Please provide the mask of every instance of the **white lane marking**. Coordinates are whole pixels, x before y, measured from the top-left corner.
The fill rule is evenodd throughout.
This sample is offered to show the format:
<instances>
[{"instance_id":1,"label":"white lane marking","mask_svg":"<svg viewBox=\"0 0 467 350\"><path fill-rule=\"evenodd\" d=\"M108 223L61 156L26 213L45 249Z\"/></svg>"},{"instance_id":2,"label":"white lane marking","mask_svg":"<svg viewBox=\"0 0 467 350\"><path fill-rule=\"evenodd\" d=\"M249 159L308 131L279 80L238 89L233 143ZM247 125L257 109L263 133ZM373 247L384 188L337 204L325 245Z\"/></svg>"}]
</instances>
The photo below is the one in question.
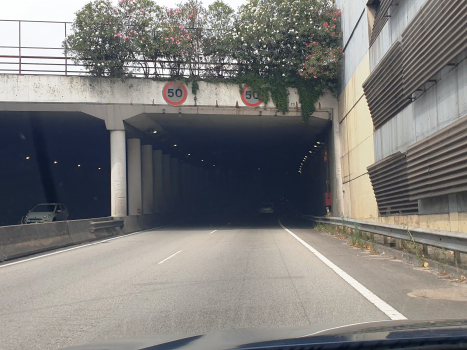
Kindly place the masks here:
<instances>
[{"instance_id":1,"label":"white lane marking","mask_svg":"<svg viewBox=\"0 0 467 350\"><path fill-rule=\"evenodd\" d=\"M314 336L318 334L320 334L327 331L339 329L353 326L358 325L371 324L383 322L390 322L393 320L384 320L380 321L371 321L356 323L340 326L330 328L321 330L304 336L300 336L299 338Z\"/></svg>"},{"instance_id":2,"label":"white lane marking","mask_svg":"<svg viewBox=\"0 0 467 350\"><path fill-rule=\"evenodd\" d=\"M179 253L183 251L181 250L175 253L163 260L158 263L159 264L161 264L170 259Z\"/></svg>"},{"instance_id":3,"label":"white lane marking","mask_svg":"<svg viewBox=\"0 0 467 350\"><path fill-rule=\"evenodd\" d=\"M352 277L333 263L323 255L284 226L279 219L279 223L282 228L290 234L301 243L317 257L343 279L355 289L363 296L372 303L392 320L406 320L407 318L400 313L365 287Z\"/></svg>"},{"instance_id":4,"label":"white lane marking","mask_svg":"<svg viewBox=\"0 0 467 350\"><path fill-rule=\"evenodd\" d=\"M164 225L166 226L162 226L145 230L135 232L120 236L102 240L91 243L70 248L45 254L38 256L33 257L14 262L9 263L2 265L0 265L0 269L1 268L17 264L50 256L82 248L98 244L103 243L117 239L118 239L141 233L148 231L154 230L167 227L172 225Z\"/></svg>"},{"instance_id":5,"label":"white lane marking","mask_svg":"<svg viewBox=\"0 0 467 350\"><path fill-rule=\"evenodd\" d=\"M211 234L217 232L217 230L213 230L213 231L208 234Z\"/></svg>"}]
</instances>

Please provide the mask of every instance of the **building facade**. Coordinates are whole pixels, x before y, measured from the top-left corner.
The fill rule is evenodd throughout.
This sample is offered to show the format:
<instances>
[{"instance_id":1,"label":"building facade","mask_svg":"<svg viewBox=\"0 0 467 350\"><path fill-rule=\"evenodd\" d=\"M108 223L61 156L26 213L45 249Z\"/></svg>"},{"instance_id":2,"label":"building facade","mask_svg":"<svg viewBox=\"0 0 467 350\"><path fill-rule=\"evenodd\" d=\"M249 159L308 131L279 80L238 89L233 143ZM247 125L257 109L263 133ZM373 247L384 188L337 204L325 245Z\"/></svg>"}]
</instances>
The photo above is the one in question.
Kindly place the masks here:
<instances>
[{"instance_id":1,"label":"building facade","mask_svg":"<svg viewBox=\"0 0 467 350\"><path fill-rule=\"evenodd\" d=\"M332 214L351 218L420 227L467 232L467 0L335 0L335 6L342 10L342 25L345 57L341 65L339 98L339 114L334 126L333 136L338 138L339 152L333 153L340 158L343 202L341 212Z\"/></svg>"}]
</instances>

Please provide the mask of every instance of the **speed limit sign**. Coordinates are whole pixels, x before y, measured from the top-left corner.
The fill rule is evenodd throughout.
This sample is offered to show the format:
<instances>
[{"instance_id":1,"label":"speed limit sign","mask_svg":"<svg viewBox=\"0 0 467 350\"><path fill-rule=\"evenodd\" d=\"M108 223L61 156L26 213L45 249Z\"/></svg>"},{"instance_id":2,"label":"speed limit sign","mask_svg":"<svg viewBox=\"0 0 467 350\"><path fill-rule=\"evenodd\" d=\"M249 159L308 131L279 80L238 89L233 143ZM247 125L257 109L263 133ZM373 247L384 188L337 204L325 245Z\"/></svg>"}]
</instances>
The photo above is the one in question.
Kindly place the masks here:
<instances>
[{"instance_id":1,"label":"speed limit sign","mask_svg":"<svg viewBox=\"0 0 467 350\"><path fill-rule=\"evenodd\" d=\"M166 102L171 105L180 105L184 103L187 97L187 90L182 84L174 82L169 82L164 86L163 91L163 96Z\"/></svg>"},{"instance_id":2,"label":"speed limit sign","mask_svg":"<svg viewBox=\"0 0 467 350\"><path fill-rule=\"evenodd\" d=\"M259 99L258 94L257 92L253 92L251 87L249 86L245 86L242 93L241 98L242 96L242 101L248 106L252 107L256 107L260 105L263 101Z\"/></svg>"}]
</instances>

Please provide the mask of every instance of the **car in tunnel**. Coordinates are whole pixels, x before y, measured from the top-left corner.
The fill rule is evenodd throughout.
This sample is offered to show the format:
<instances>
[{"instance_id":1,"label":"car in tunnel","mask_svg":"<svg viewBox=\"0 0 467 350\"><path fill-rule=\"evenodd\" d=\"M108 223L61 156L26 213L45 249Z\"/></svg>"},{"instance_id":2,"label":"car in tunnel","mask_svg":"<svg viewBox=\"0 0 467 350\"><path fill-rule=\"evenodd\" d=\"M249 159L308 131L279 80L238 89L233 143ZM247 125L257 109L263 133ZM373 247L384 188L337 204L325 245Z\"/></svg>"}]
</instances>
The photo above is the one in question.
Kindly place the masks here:
<instances>
[{"instance_id":1,"label":"car in tunnel","mask_svg":"<svg viewBox=\"0 0 467 350\"><path fill-rule=\"evenodd\" d=\"M265 202L261 204L259 211L260 214L274 214L274 204L271 202Z\"/></svg>"},{"instance_id":2,"label":"car in tunnel","mask_svg":"<svg viewBox=\"0 0 467 350\"><path fill-rule=\"evenodd\" d=\"M25 219L25 224L51 222L58 221L62 221L67 219L69 214L68 210L63 204L59 203L42 203L37 205L26 214Z\"/></svg>"}]
</instances>

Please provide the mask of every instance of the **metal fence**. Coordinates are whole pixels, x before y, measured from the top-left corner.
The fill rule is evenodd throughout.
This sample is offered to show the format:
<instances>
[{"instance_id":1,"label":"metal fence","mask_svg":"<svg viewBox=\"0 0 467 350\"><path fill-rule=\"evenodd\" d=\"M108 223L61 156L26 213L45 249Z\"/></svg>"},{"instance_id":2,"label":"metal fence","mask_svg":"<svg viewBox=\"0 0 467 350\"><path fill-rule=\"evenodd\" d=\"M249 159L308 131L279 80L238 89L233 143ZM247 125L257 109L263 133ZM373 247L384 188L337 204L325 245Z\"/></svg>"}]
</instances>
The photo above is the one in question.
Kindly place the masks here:
<instances>
[{"instance_id":1,"label":"metal fence","mask_svg":"<svg viewBox=\"0 0 467 350\"><path fill-rule=\"evenodd\" d=\"M0 74L41 75L57 75L74 76L79 75L83 76L90 75L84 65L76 63L63 46L63 42L72 32L72 22L66 22L9 20L0 20L0 70ZM137 59L126 66L129 70L131 77L139 78L170 77L188 77L192 76L218 78L235 77L238 72L238 65L232 60L221 62L213 61L212 57L204 56L200 52L192 62L173 61L162 58L154 61L143 59Z\"/></svg>"},{"instance_id":2,"label":"metal fence","mask_svg":"<svg viewBox=\"0 0 467 350\"><path fill-rule=\"evenodd\" d=\"M454 259L457 263L461 263L461 253L467 254L467 233L448 231L435 230L423 228L417 228L398 225L390 225L343 218L329 217L319 217L301 214L303 218L318 223L345 227L361 231L401 240L415 242L423 245L425 252L427 246L431 246L444 249L449 250L454 252Z\"/></svg>"}]
</instances>

